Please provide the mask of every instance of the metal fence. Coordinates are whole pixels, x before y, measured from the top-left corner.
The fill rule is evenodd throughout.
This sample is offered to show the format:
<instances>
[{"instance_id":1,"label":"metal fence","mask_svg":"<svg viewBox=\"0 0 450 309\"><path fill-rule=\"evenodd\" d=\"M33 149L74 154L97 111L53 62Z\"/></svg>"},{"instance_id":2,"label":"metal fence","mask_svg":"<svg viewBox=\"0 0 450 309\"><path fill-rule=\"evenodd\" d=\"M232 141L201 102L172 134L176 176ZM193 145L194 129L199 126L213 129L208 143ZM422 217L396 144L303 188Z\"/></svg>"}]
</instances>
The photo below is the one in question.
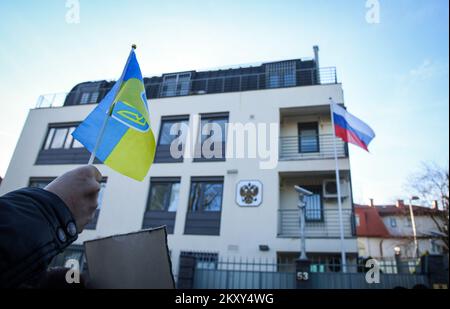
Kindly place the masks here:
<instances>
[{"instance_id":1,"label":"metal fence","mask_svg":"<svg viewBox=\"0 0 450 309\"><path fill-rule=\"evenodd\" d=\"M311 68L280 72L276 73L272 72L268 72L251 74L223 74L226 76L211 77L198 79L196 78L192 79L189 73L167 74L162 77L160 82L154 82L150 81L145 84L146 92L149 99L179 96L198 95L256 90L282 88L302 86L333 84L337 83L336 67L325 67L323 68ZM58 93L41 95L38 99L36 104L36 108L43 108L60 107L64 105L67 97L70 94L75 101L69 105L73 105L98 103L111 88L84 89L80 88L69 93Z\"/></svg>"},{"instance_id":2,"label":"metal fence","mask_svg":"<svg viewBox=\"0 0 450 309\"><path fill-rule=\"evenodd\" d=\"M295 264L292 260L280 261L275 261L234 258L230 259L220 259L208 267L197 263L193 273L193 288L198 289L293 289L298 288L296 278ZM368 269L362 261L350 263L343 273L340 263L334 263L329 260L312 260L309 272L308 288L319 289L347 289L351 288L362 289L380 289L428 287L427 275L420 271L421 267L418 260L403 260L399 262L392 260L385 261L379 258L380 282L369 283L366 279L366 273Z\"/></svg>"},{"instance_id":3,"label":"metal fence","mask_svg":"<svg viewBox=\"0 0 450 309\"><path fill-rule=\"evenodd\" d=\"M299 136L284 136L280 137L279 150L279 156L281 160L323 159L328 158L334 158L334 139L336 142L337 157L344 157L348 156L348 153L346 145L341 139L335 137L331 134L325 134L323 135L303 137Z\"/></svg>"},{"instance_id":4,"label":"metal fence","mask_svg":"<svg viewBox=\"0 0 450 309\"><path fill-rule=\"evenodd\" d=\"M338 238L340 234L339 213L338 209L321 209L321 213L320 220L306 220L305 232L306 237L311 238L321 238L334 237ZM300 233L299 218L299 209L278 209L278 237L299 237ZM342 209L342 215L344 230L344 237L353 237L353 227L354 225L352 209Z\"/></svg>"}]
</instances>

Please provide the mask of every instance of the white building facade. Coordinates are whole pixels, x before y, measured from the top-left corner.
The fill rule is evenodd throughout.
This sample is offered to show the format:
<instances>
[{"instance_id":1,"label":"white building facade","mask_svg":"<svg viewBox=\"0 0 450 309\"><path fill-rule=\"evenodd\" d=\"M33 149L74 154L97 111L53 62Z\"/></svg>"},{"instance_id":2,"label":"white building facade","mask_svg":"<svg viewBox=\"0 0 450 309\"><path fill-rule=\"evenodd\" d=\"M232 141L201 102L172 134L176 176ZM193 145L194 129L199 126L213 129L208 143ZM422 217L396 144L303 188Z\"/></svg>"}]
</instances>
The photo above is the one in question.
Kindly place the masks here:
<instances>
[{"instance_id":1,"label":"white building facade","mask_svg":"<svg viewBox=\"0 0 450 309\"><path fill-rule=\"evenodd\" d=\"M170 74L144 79L149 100L151 125L158 142L155 161L143 183L118 174L98 161L96 165L104 177L100 207L95 219L79 237L72 249L90 239L134 231L154 226L166 225L174 274L178 271L181 254L200 255L206 252L214 259L221 257L236 257L266 259L296 259L300 249L299 231L298 195L294 192L294 185L305 187L315 194L309 199L306 214L306 248L308 256L339 259L341 249L335 179L334 140L330 116L329 98L340 104L344 103L342 86L337 80L334 68L319 68L317 56L311 60L292 60L265 64L255 67L203 72L194 71ZM59 105L45 97L41 98L38 107L30 111L0 190L0 195L25 186L42 186L63 173L88 162L89 154L81 145L71 139L70 133L90 113L112 84L104 81L78 84ZM186 155L177 159L170 156L169 145L177 135L170 134L170 126L185 122L196 132L206 124L215 123L222 127L224 123L250 125L273 125L277 130L267 131L266 146L271 150L258 157L192 158ZM343 196L344 248L349 258L356 257L358 251L355 230L351 186L349 157L346 145L341 140L336 140ZM224 136L224 151L240 146L232 143L232 132L228 131ZM194 133L194 149L203 143L204 136ZM257 145L265 143L259 138ZM245 145L251 144L247 138Z\"/></svg>"}]
</instances>

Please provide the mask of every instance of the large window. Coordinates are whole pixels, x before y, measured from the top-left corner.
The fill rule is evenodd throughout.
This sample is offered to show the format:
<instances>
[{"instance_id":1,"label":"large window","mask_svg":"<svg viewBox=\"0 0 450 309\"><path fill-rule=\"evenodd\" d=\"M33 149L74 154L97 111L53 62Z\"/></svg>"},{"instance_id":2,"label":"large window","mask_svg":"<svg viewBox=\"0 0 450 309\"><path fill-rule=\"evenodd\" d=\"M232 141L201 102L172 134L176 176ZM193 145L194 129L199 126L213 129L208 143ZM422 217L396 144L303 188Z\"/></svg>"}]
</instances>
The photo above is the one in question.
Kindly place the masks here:
<instances>
[{"instance_id":1,"label":"large window","mask_svg":"<svg viewBox=\"0 0 450 309\"><path fill-rule=\"evenodd\" d=\"M53 149L64 149L79 148L83 148L83 145L73 138L71 135L78 125L65 125L60 126L50 127L48 131L44 145L44 150Z\"/></svg>"},{"instance_id":2,"label":"large window","mask_svg":"<svg viewBox=\"0 0 450 309\"><path fill-rule=\"evenodd\" d=\"M188 257L193 257L195 260L195 269L217 269L218 263L218 255L217 253L197 252L189 252L181 251L180 256L181 258Z\"/></svg>"},{"instance_id":3,"label":"large window","mask_svg":"<svg viewBox=\"0 0 450 309\"><path fill-rule=\"evenodd\" d=\"M215 114L205 114L201 116L201 121L199 133L200 136L198 145L196 151L196 161L202 161L206 160L217 161L221 161L225 160L226 134L228 119L228 113L217 113Z\"/></svg>"},{"instance_id":4,"label":"large window","mask_svg":"<svg viewBox=\"0 0 450 309\"><path fill-rule=\"evenodd\" d=\"M85 226L85 229L96 229L96 227L100 211L102 204L104 192L106 185L107 178L103 178L100 184L101 186L98 196L97 203L98 203L98 207L95 212L94 218ZM55 179L55 177L32 177L29 181L29 187L45 188L49 183Z\"/></svg>"},{"instance_id":5,"label":"large window","mask_svg":"<svg viewBox=\"0 0 450 309\"><path fill-rule=\"evenodd\" d=\"M180 185L179 180L162 180L152 181L151 185L149 201L147 211L161 211L176 212L178 204L179 191Z\"/></svg>"},{"instance_id":6,"label":"large window","mask_svg":"<svg viewBox=\"0 0 450 309\"><path fill-rule=\"evenodd\" d=\"M223 191L223 177L192 177L191 182L188 210L186 215L185 234L202 235L220 235L220 227Z\"/></svg>"},{"instance_id":7,"label":"large window","mask_svg":"<svg viewBox=\"0 0 450 309\"><path fill-rule=\"evenodd\" d=\"M184 148L185 140L181 138L183 130L187 130L189 119L189 115L184 115L180 116L173 116L163 117L161 121L158 143L156 152L155 157L155 162L183 162L183 152ZM171 150L172 143L177 142L177 143ZM175 151L173 154L170 150Z\"/></svg>"},{"instance_id":8,"label":"large window","mask_svg":"<svg viewBox=\"0 0 450 309\"><path fill-rule=\"evenodd\" d=\"M267 88L274 88L294 86L296 85L296 65L295 61L283 61L285 62L270 63L266 64L267 84Z\"/></svg>"},{"instance_id":9,"label":"large window","mask_svg":"<svg viewBox=\"0 0 450 309\"><path fill-rule=\"evenodd\" d=\"M209 180L197 181L192 181L191 186L189 202L189 211L193 212L206 211L221 211L222 202L223 184L223 180L213 179Z\"/></svg>"},{"instance_id":10,"label":"large window","mask_svg":"<svg viewBox=\"0 0 450 309\"><path fill-rule=\"evenodd\" d=\"M313 195L304 197L304 201L306 202L305 215L305 221L310 222L323 221L323 214L322 191L322 186L301 186L313 193Z\"/></svg>"},{"instance_id":11,"label":"large window","mask_svg":"<svg viewBox=\"0 0 450 309\"><path fill-rule=\"evenodd\" d=\"M142 228L149 228L153 227L166 226L167 232L171 235L174 231L176 212L179 201L180 179L179 177L166 177L162 178L156 177L158 178L151 178L148 202L144 215Z\"/></svg>"},{"instance_id":12,"label":"large window","mask_svg":"<svg viewBox=\"0 0 450 309\"><path fill-rule=\"evenodd\" d=\"M189 94L191 74L190 71L186 73L181 73L164 75L163 80L161 91L161 97L188 95Z\"/></svg>"},{"instance_id":13,"label":"large window","mask_svg":"<svg viewBox=\"0 0 450 309\"><path fill-rule=\"evenodd\" d=\"M57 123L55 124L50 124L44 139L41 150L39 152L36 162L37 165L60 164L85 164L89 161L90 154L84 146L72 137L72 135L79 123ZM102 163L96 159L95 163Z\"/></svg>"},{"instance_id":14,"label":"large window","mask_svg":"<svg viewBox=\"0 0 450 309\"><path fill-rule=\"evenodd\" d=\"M318 127L318 123L315 122L311 123L299 123L298 126L299 142L298 140L299 152L302 153L306 153L319 152L319 142Z\"/></svg>"}]
</instances>

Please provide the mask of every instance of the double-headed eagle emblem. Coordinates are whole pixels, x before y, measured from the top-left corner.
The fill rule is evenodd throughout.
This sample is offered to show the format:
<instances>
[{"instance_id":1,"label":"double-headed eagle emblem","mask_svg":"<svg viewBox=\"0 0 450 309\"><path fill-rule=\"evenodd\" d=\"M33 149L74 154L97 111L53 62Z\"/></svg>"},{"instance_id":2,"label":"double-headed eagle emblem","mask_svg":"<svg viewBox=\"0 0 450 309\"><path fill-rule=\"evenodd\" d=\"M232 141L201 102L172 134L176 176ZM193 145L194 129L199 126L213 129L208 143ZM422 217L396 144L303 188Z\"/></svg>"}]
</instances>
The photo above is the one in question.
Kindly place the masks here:
<instances>
[{"instance_id":1,"label":"double-headed eagle emblem","mask_svg":"<svg viewBox=\"0 0 450 309\"><path fill-rule=\"evenodd\" d=\"M251 204L257 200L256 196L258 195L259 190L258 186L254 185L249 182L248 184L244 185L240 188L240 195L243 202L247 204Z\"/></svg>"}]
</instances>

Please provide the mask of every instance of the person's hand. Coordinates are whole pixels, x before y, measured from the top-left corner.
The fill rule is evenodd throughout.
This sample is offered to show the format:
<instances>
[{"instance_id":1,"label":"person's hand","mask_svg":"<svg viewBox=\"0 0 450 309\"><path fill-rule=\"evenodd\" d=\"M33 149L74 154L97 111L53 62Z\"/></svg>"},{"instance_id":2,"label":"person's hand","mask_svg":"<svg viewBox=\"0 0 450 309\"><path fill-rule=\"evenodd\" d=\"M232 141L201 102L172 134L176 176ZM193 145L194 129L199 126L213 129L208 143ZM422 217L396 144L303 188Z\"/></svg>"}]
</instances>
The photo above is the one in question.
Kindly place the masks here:
<instances>
[{"instance_id":1,"label":"person's hand","mask_svg":"<svg viewBox=\"0 0 450 309\"><path fill-rule=\"evenodd\" d=\"M80 233L88 222L93 218L97 206L97 200L100 189L100 183L102 176L98 169L91 165L87 165L68 172L57 178L45 187L44 189L57 195L62 199L70 210L76 222L78 232Z\"/></svg>"}]
</instances>

